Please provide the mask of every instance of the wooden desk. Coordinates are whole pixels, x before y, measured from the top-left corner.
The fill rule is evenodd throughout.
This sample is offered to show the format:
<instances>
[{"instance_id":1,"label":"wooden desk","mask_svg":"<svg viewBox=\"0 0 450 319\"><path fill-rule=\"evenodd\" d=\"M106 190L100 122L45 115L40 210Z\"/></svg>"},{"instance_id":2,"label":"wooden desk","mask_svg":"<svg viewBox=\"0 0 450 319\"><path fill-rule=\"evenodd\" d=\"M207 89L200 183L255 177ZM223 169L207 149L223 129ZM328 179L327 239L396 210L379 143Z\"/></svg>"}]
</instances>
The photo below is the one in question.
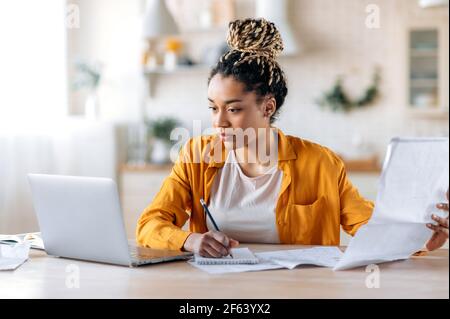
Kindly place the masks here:
<instances>
[{"instance_id":1,"label":"wooden desk","mask_svg":"<svg viewBox=\"0 0 450 319\"><path fill-rule=\"evenodd\" d=\"M380 264L380 288L367 288L365 283L368 275L364 267L346 271L334 272L328 268L301 266L293 270L286 269L221 275L210 275L197 269L182 261L131 268L49 257L44 252L32 250L31 259L14 271L0 271L0 298L252 298L429 298L449 298L449 267L448 250L439 250L422 257L413 257L409 260ZM73 266L79 268L80 288L66 288L66 281L69 275L73 274ZM300 246L255 245L245 245L256 251L302 248Z\"/></svg>"}]
</instances>

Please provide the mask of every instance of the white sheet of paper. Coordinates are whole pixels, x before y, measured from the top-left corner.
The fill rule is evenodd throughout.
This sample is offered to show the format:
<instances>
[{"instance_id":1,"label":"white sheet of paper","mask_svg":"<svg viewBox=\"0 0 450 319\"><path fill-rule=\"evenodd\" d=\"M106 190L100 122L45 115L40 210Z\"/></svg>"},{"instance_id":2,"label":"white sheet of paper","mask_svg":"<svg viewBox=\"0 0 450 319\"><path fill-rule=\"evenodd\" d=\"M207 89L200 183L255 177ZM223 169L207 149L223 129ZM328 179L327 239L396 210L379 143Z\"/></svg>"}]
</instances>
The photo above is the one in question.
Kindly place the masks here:
<instances>
[{"instance_id":1,"label":"white sheet of paper","mask_svg":"<svg viewBox=\"0 0 450 319\"><path fill-rule=\"evenodd\" d=\"M420 223L424 224L432 222L431 214L445 215L443 211L436 208L437 203L447 201L445 194L449 186L449 140L444 138L436 139L393 139L388 149L382 175L380 180L374 213L370 222L375 223L386 223L399 222Z\"/></svg>"},{"instance_id":2,"label":"white sheet of paper","mask_svg":"<svg viewBox=\"0 0 450 319\"><path fill-rule=\"evenodd\" d=\"M449 164L449 140L444 138L436 139L393 139L389 147L380 181L374 212L367 225L361 227L351 241L342 258L333 270L341 270L370 264L409 258L415 252L421 249L432 235L432 231L426 228L425 224L432 221L431 214L445 216L444 212L436 208L436 204L447 201L445 195L448 188Z\"/></svg>"},{"instance_id":3,"label":"white sheet of paper","mask_svg":"<svg viewBox=\"0 0 450 319\"><path fill-rule=\"evenodd\" d=\"M433 232L420 223L401 223L383 224L369 223L360 228L353 239L340 260L333 269L336 270L343 270L366 265L392 261L397 260L407 259L413 254L421 249L426 241L431 237Z\"/></svg>"},{"instance_id":4,"label":"white sheet of paper","mask_svg":"<svg viewBox=\"0 0 450 319\"><path fill-rule=\"evenodd\" d=\"M315 247L307 249L281 250L281 251L266 252L255 254L262 260L267 260L287 268L292 269L300 265L313 265L325 267L334 267L343 255L342 251L336 247L327 247Z\"/></svg>"},{"instance_id":5,"label":"white sheet of paper","mask_svg":"<svg viewBox=\"0 0 450 319\"><path fill-rule=\"evenodd\" d=\"M321 247L323 246L305 249L285 250L267 252L255 253L255 255L259 260L259 264L215 265L200 265L191 260L189 264L199 269L212 274L219 274L267 270L285 268L292 269L300 265L314 265L328 267L334 267L342 255L342 252L336 247Z\"/></svg>"},{"instance_id":6,"label":"white sheet of paper","mask_svg":"<svg viewBox=\"0 0 450 319\"><path fill-rule=\"evenodd\" d=\"M263 262L262 261L257 264L242 264L220 265L201 265L192 260L188 261L188 263L197 268L210 274L214 274L235 273L242 272L259 271L273 269L277 269L284 268L283 266L273 263L269 261Z\"/></svg>"},{"instance_id":7,"label":"white sheet of paper","mask_svg":"<svg viewBox=\"0 0 450 319\"><path fill-rule=\"evenodd\" d=\"M30 247L30 243L25 242L13 245L0 244L0 270L14 270L22 264L28 259Z\"/></svg>"}]
</instances>

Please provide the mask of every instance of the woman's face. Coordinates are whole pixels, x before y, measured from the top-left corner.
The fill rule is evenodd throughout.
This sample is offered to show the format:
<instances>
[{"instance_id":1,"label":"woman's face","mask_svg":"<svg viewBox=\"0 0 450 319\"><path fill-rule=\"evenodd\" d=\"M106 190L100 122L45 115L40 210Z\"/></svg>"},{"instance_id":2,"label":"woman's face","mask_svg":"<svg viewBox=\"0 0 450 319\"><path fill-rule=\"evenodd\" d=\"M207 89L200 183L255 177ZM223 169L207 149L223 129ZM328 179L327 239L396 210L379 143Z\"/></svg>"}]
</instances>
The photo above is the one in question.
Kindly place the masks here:
<instances>
[{"instance_id":1,"label":"woman's face","mask_svg":"<svg viewBox=\"0 0 450 319\"><path fill-rule=\"evenodd\" d=\"M217 131L222 141L226 144L233 143L233 136L242 131L249 132L249 129L253 129L256 135L258 132L258 128L266 128L270 127L270 119L275 109L274 99L263 99L263 101L259 101L255 92L246 92L244 84L236 80L231 76L227 77L217 74L211 79L208 90L208 99L212 117L212 125ZM245 144L247 144L254 138L246 139ZM234 145L234 149L238 145Z\"/></svg>"}]
</instances>

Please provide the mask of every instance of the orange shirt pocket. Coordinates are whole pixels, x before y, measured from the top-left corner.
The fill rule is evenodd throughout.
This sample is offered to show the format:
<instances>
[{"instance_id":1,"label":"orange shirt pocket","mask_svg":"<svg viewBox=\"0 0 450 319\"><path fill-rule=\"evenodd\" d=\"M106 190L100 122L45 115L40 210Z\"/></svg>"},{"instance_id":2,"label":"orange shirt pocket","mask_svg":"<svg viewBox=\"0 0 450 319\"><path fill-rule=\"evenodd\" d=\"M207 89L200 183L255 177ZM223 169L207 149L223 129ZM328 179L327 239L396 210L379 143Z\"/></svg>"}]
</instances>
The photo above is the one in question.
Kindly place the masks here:
<instances>
[{"instance_id":1,"label":"orange shirt pocket","mask_svg":"<svg viewBox=\"0 0 450 319\"><path fill-rule=\"evenodd\" d=\"M322 240L323 222L323 214L325 214L324 209L326 209L326 196L322 196L309 205L289 204L288 207L288 212L287 221L290 234L289 238L293 244L300 244L311 245L320 244Z\"/></svg>"}]
</instances>

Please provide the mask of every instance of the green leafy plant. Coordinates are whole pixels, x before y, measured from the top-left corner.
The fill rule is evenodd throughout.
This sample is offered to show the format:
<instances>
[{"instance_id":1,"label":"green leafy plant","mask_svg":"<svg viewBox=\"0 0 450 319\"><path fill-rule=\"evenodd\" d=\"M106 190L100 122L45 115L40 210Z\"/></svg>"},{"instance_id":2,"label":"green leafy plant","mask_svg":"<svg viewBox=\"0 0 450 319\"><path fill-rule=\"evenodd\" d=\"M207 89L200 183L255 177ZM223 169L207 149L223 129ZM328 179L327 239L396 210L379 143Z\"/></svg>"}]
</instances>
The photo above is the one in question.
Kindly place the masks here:
<instances>
[{"instance_id":1,"label":"green leafy plant","mask_svg":"<svg viewBox=\"0 0 450 319\"><path fill-rule=\"evenodd\" d=\"M85 88L91 90L96 90L98 87L102 78L101 73L101 67L100 63L89 63L81 61L75 61L75 74L74 79L72 83L72 90L79 90Z\"/></svg>"},{"instance_id":2,"label":"green leafy plant","mask_svg":"<svg viewBox=\"0 0 450 319\"><path fill-rule=\"evenodd\" d=\"M317 102L318 105L324 108L330 108L331 110L336 112L341 111L348 112L354 109L361 108L367 106L372 105L380 95L379 90L380 74L377 68L372 78L372 82L370 85L365 91L363 95L355 100L352 100L345 91L342 83L343 81L341 77L337 79L333 87L330 91L325 92L321 98Z\"/></svg>"},{"instance_id":3,"label":"green leafy plant","mask_svg":"<svg viewBox=\"0 0 450 319\"><path fill-rule=\"evenodd\" d=\"M162 117L164 118L159 118L155 120L151 120L147 119L145 122L147 126L148 130L149 137L152 137L163 141L168 144L171 144L170 135L173 130L180 124L178 120L174 118L168 117Z\"/></svg>"}]
</instances>

